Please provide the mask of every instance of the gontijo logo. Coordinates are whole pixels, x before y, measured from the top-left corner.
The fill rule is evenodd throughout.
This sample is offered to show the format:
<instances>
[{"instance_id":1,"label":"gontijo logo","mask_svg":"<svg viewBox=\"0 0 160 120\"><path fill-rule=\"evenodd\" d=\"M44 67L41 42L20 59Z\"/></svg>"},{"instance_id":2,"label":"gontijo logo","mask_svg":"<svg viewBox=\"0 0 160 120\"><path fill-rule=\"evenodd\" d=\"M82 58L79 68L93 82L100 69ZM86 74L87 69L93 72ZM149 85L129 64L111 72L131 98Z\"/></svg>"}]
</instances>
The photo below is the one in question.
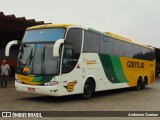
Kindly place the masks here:
<instances>
[{"instance_id":1,"label":"gontijo logo","mask_svg":"<svg viewBox=\"0 0 160 120\"><path fill-rule=\"evenodd\" d=\"M132 68L144 68L144 63L140 62L138 62L128 61L127 63L127 67Z\"/></svg>"},{"instance_id":2,"label":"gontijo logo","mask_svg":"<svg viewBox=\"0 0 160 120\"><path fill-rule=\"evenodd\" d=\"M74 87L77 82L70 82L66 85L68 86L64 86L67 90L68 92L72 92L74 89Z\"/></svg>"}]
</instances>

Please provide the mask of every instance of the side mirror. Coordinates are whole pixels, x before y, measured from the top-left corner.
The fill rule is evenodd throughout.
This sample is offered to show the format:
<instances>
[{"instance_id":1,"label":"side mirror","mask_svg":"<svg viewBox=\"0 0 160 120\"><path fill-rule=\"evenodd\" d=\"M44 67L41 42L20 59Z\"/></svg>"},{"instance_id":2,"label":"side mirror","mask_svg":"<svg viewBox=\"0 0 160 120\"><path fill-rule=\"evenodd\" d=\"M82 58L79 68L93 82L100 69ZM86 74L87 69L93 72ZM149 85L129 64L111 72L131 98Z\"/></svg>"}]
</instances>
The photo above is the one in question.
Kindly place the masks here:
<instances>
[{"instance_id":1,"label":"side mirror","mask_svg":"<svg viewBox=\"0 0 160 120\"><path fill-rule=\"evenodd\" d=\"M14 45L18 44L18 40L12 40L14 41L10 41L7 45L5 49L5 56L9 56L10 47L13 45Z\"/></svg>"},{"instance_id":2,"label":"side mirror","mask_svg":"<svg viewBox=\"0 0 160 120\"><path fill-rule=\"evenodd\" d=\"M60 39L56 41L53 47L53 57L59 57L59 51L60 45L64 43L64 39Z\"/></svg>"}]
</instances>

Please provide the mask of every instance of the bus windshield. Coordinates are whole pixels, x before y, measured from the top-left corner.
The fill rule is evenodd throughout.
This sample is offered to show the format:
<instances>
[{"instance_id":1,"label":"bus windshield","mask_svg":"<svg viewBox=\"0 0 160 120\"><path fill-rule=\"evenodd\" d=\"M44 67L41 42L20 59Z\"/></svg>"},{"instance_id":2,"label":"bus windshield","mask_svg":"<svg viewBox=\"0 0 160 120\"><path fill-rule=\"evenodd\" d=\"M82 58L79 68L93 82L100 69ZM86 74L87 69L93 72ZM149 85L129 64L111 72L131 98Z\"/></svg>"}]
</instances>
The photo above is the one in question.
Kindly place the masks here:
<instances>
[{"instance_id":1,"label":"bus windshield","mask_svg":"<svg viewBox=\"0 0 160 120\"><path fill-rule=\"evenodd\" d=\"M43 44L37 43L39 44L22 44L20 48L19 57L18 55L17 69L17 73L24 74L41 75L49 75L58 74L58 58L53 57L53 48L54 44Z\"/></svg>"},{"instance_id":2,"label":"bus windshield","mask_svg":"<svg viewBox=\"0 0 160 120\"><path fill-rule=\"evenodd\" d=\"M39 29L27 30L24 35L22 42L52 42L52 41L54 42L59 39L63 39L65 34L65 28L47 28L43 29Z\"/></svg>"}]
</instances>

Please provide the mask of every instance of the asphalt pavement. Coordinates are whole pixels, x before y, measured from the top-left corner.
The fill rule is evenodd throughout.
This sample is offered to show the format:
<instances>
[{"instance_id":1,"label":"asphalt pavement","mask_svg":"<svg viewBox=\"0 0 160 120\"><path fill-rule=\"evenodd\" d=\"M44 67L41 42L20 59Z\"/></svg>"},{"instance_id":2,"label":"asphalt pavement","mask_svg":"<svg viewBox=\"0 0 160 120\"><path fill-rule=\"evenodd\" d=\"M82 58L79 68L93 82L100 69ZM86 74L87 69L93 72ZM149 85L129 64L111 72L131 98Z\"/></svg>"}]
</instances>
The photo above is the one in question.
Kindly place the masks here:
<instances>
[{"instance_id":1,"label":"asphalt pavement","mask_svg":"<svg viewBox=\"0 0 160 120\"><path fill-rule=\"evenodd\" d=\"M131 88L120 89L114 90L105 91L96 93L91 99L85 100L79 99L81 98L77 95L60 97L57 97L42 95L28 93L18 92L15 90L14 83L14 79L12 76L9 80L7 88L0 88L0 111L160 111L160 77L157 77L155 83L149 86L147 86L147 88L143 90L137 91ZM85 119L106 119L103 117L95 117L91 118L86 116ZM113 118L109 118L112 119L122 119L124 118L115 117ZM59 116L58 119L67 119L64 117L60 118ZM152 119L150 118L142 118L142 117L139 119ZM133 117L129 118L128 117L125 119L133 119ZM158 118L151 118L156 120L160 118L160 117ZM81 119L81 117L75 118L76 119ZM69 120L73 119L75 119L70 117ZM42 118L45 119L52 119L50 118Z\"/></svg>"}]
</instances>

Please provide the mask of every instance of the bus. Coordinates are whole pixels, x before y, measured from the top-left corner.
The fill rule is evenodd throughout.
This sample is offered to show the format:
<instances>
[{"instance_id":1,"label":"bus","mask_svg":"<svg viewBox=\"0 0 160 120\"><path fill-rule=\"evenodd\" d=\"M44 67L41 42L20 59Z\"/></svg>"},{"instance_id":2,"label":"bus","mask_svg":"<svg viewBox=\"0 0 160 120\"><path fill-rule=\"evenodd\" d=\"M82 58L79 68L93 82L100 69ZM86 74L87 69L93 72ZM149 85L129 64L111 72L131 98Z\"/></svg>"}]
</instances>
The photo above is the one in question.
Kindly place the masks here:
<instances>
[{"instance_id":1,"label":"bus","mask_svg":"<svg viewBox=\"0 0 160 120\"><path fill-rule=\"evenodd\" d=\"M121 88L134 87L138 90L143 89L155 81L155 54L154 49L150 46L139 44L129 39L113 33L109 32L102 32L89 28L83 27L79 25L69 24L47 24L43 25L35 26L27 28L21 43L16 40L14 40L7 44L5 52L6 56L9 56L9 51L11 46L15 44L20 44L15 77L15 87L17 91L25 92L48 95L53 96L63 96L76 94L80 94L82 98L87 99L91 97L94 92Z\"/></svg>"}]
</instances>

